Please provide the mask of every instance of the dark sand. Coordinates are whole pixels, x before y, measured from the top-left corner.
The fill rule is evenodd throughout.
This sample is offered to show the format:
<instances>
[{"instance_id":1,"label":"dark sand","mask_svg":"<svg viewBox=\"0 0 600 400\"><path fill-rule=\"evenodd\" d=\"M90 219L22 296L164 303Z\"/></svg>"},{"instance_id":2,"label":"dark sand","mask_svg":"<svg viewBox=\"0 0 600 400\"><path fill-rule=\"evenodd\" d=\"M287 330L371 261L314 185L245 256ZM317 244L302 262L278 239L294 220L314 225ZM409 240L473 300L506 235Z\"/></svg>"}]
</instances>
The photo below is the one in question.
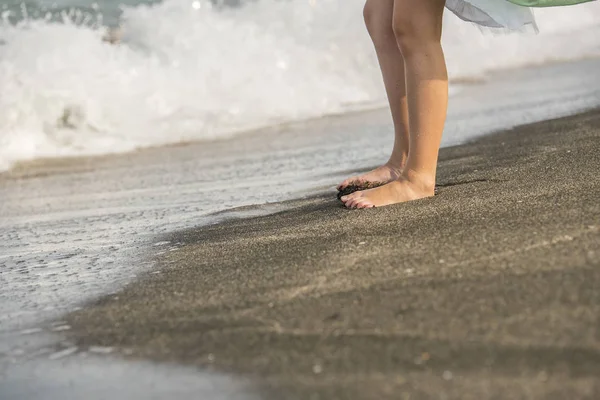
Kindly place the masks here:
<instances>
[{"instance_id":1,"label":"dark sand","mask_svg":"<svg viewBox=\"0 0 600 400\"><path fill-rule=\"evenodd\" d=\"M335 190L321 197L290 202L291 210L270 216L227 221L219 225L178 232L158 239L185 243L180 250L163 255L155 273L69 316L72 338L81 346L101 345L127 349L127 357L173 362L239 375L252 381L258 394L271 399L600 399L600 110L573 117L526 126L442 151L439 172L439 194L435 198L380 209L345 211L335 199Z\"/></svg>"}]
</instances>

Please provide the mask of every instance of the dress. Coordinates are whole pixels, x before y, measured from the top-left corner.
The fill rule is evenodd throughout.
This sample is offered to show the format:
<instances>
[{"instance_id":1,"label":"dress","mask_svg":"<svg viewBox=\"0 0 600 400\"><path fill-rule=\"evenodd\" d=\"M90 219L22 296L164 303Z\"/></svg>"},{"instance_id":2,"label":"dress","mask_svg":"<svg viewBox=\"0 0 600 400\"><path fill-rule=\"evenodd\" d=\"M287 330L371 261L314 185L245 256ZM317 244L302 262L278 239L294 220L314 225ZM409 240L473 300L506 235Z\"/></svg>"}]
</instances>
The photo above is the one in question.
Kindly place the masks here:
<instances>
[{"instance_id":1,"label":"dress","mask_svg":"<svg viewBox=\"0 0 600 400\"><path fill-rule=\"evenodd\" d=\"M512 30L521 30L529 27L537 30L533 13L529 8L517 5L505 0L446 0L446 7L463 20L475 23L482 26L493 28L500 28Z\"/></svg>"}]
</instances>

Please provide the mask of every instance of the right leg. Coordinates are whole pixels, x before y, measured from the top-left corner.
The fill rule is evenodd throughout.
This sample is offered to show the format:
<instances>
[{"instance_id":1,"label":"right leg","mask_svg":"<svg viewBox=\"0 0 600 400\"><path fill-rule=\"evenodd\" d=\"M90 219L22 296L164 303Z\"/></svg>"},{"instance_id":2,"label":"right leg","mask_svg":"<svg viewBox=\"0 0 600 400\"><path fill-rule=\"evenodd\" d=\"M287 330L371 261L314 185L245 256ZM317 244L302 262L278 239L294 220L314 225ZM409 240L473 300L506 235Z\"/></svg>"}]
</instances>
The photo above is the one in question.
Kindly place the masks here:
<instances>
[{"instance_id":1,"label":"right leg","mask_svg":"<svg viewBox=\"0 0 600 400\"><path fill-rule=\"evenodd\" d=\"M381 70L391 111L395 133L394 147L390 158L387 163L380 167L363 175L353 177L346 180L339 185L337 189L341 190L351 185L359 187L372 185L376 186L384 184L397 179L400 175L406 161L409 149L408 120L408 113L404 66L404 60L397 43L392 24L393 20L394 0L367 0L364 9L364 16L367 29L373 41Z\"/></svg>"},{"instance_id":2,"label":"right leg","mask_svg":"<svg viewBox=\"0 0 600 400\"><path fill-rule=\"evenodd\" d=\"M429 197L434 195L438 154L446 117L448 96L448 79L441 39L445 0L395 0L394 9L394 30L398 44L405 61L410 118L410 150L400 178L383 186L340 197L347 208L364 208L377 207Z\"/></svg>"}]
</instances>

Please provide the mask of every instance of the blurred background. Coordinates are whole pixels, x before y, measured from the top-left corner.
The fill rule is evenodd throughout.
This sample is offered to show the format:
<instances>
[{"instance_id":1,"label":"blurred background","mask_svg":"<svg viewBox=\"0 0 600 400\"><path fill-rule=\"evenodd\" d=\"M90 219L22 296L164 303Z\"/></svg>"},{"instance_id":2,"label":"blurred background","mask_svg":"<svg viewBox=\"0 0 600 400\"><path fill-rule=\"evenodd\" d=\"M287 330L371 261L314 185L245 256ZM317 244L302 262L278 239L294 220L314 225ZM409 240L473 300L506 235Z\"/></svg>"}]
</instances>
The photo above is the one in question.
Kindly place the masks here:
<instances>
[{"instance_id":1,"label":"blurred background","mask_svg":"<svg viewBox=\"0 0 600 400\"><path fill-rule=\"evenodd\" d=\"M0 170L6 170L19 161L47 157L120 153L143 147L219 138L261 127L276 125L285 122L384 106L385 100L379 70L362 21L363 0L173 0L155 1L133 0L0 0ZM447 12L444 41L453 88L485 79L490 71L600 56L600 2L593 2L581 6L536 11L540 33L511 34L483 31ZM107 30L111 32L112 45L105 41Z\"/></svg>"}]
</instances>

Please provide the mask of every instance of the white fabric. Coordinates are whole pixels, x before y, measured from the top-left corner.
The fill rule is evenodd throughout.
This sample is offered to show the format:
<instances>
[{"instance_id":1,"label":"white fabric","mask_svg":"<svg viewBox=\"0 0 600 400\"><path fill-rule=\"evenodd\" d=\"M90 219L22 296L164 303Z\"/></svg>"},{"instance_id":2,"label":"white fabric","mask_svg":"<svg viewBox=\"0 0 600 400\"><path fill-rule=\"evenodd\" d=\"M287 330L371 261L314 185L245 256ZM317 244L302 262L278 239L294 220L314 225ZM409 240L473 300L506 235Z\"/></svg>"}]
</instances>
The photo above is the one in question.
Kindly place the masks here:
<instances>
[{"instance_id":1,"label":"white fabric","mask_svg":"<svg viewBox=\"0 0 600 400\"><path fill-rule=\"evenodd\" d=\"M446 7L463 20L468 21L484 26L494 28L503 28L513 30L520 30L529 26L537 30L533 13L529 8L516 5L505 0L446 0Z\"/></svg>"}]
</instances>

